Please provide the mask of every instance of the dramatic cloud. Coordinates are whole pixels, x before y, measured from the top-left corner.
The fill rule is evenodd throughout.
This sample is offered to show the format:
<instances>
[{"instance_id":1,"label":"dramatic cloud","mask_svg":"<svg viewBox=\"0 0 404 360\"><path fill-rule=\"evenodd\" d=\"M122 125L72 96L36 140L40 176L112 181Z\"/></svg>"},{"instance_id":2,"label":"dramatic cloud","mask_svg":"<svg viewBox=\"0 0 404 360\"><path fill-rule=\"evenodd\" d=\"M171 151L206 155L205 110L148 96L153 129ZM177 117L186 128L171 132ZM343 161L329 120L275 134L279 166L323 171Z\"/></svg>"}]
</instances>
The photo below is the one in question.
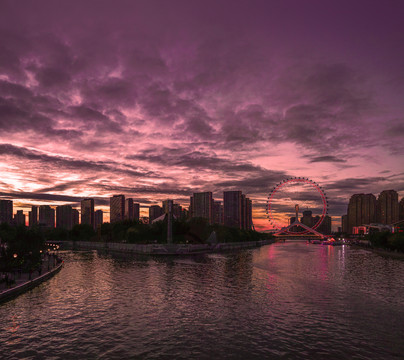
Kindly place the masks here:
<instances>
[{"instance_id":1,"label":"dramatic cloud","mask_svg":"<svg viewBox=\"0 0 404 360\"><path fill-rule=\"evenodd\" d=\"M346 212L343 205L354 192L377 192L394 187L403 197L404 132L402 119L404 82L402 35L404 31L401 2L373 4L364 1L332 3L313 0L303 3L291 1L267 2L221 1L120 1L116 3L101 0L95 2L60 1L23 2L3 1L0 18L0 196L25 200L24 205L45 201L77 203L82 197L93 196L100 207L108 205L108 197L119 192L133 197L144 206L172 198L187 207L193 191L212 191L216 199L221 199L223 190L241 190L254 200L254 221L262 230L268 226L264 220L265 198L274 184L289 176L302 176L311 178L326 187L330 200L330 214L339 216Z\"/></svg>"}]
</instances>

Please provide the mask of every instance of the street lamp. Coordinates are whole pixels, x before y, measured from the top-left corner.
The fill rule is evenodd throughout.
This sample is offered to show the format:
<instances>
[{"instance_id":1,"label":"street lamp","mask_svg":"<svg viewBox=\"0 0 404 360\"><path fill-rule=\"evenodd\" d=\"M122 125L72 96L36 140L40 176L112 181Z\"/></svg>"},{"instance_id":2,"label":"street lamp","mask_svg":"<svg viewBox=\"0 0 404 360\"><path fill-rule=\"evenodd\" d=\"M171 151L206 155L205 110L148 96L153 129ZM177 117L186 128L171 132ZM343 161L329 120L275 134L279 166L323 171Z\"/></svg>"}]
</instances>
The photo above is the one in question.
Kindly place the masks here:
<instances>
[{"instance_id":1,"label":"street lamp","mask_svg":"<svg viewBox=\"0 0 404 360\"><path fill-rule=\"evenodd\" d=\"M13 267L13 276L15 282L15 267ZM14 260L15 259L18 257L17 253L14 253L13 256Z\"/></svg>"}]
</instances>

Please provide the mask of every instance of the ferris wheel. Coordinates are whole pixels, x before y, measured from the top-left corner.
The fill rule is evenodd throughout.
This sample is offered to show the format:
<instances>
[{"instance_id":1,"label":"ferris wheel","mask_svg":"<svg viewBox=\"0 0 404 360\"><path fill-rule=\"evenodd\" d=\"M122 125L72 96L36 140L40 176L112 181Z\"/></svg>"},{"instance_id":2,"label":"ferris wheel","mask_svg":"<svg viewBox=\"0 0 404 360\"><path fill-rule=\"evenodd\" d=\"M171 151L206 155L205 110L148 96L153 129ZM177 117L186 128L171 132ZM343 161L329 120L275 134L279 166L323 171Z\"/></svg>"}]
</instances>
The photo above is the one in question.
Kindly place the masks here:
<instances>
[{"instance_id":1,"label":"ferris wheel","mask_svg":"<svg viewBox=\"0 0 404 360\"><path fill-rule=\"evenodd\" d=\"M302 235L313 231L320 226L328 212L328 199L322 187L317 183L307 178L299 177L291 177L283 180L274 186L268 196L266 207L266 211L267 217L270 222L272 227L287 234ZM300 222L298 218L299 209L306 208L310 217L314 210L313 223L308 226ZM293 223L288 216L293 208L295 215ZM297 231L299 227L304 230Z\"/></svg>"}]
</instances>

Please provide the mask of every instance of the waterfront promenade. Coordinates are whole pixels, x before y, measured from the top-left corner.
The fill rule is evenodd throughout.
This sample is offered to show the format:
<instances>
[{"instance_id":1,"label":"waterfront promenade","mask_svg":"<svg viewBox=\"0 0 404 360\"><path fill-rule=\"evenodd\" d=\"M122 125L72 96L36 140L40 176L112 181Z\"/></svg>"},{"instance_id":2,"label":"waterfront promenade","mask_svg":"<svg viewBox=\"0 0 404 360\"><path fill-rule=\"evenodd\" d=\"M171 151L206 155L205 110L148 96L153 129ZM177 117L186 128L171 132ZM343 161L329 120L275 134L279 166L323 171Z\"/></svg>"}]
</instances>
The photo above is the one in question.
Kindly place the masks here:
<instances>
[{"instance_id":1,"label":"waterfront promenade","mask_svg":"<svg viewBox=\"0 0 404 360\"><path fill-rule=\"evenodd\" d=\"M192 255L206 253L218 253L226 251L240 250L241 249L259 247L274 243L276 239L265 240L248 242L234 242L210 244L140 244L122 243L104 242L82 241L53 241L51 242L60 245L62 249L70 248L82 250L107 250L111 251L147 255Z\"/></svg>"},{"instance_id":2,"label":"waterfront promenade","mask_svg":"<svg viewBox=\"0 0 404 360\"><path fill-rule=\"evenodd\" d=\"M0 273L0 303L8 300L38 285L51 277L59 271L63 265L62 259L57 256L51 254L45 258L41 265L41 267L31 272L13 271L15 272L4 272Z\"/></svg>"}]
</instances>

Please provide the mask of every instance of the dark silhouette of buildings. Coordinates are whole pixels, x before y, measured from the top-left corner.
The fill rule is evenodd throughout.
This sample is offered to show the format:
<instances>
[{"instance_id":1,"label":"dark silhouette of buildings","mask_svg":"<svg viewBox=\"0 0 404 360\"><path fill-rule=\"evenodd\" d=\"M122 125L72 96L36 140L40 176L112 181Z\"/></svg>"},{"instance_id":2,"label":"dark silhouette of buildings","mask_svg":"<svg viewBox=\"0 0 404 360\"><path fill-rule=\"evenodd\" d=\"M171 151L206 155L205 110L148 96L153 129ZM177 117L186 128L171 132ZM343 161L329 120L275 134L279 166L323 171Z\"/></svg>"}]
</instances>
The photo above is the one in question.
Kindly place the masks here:
<instances>
[{"instance_id":1,"label":"dark silhouette of buildings","mask_svg":"<svg viewBox=\"0 0 404 360\"><path fill-rule=\"evenodd\" d=\"M29 226L31 227L37 225L38 225L38 206L32 206L31 209L31 211L29 211Z\"/></svg>"},{"instance_id":2,"label":"dark silhouette of buildings","mask_svg":"<svg viewBox=\"0 0 404 360\"><path fill-rule=\"evenodd\" d=\"M103 211L101 210L96 210L95 212L94 221L94 225L96 229L103 223Z\"/></svg>"},{"instance_id":3,"label":"dark silhouette of buildings","mask_svg":"<svg viewBox=\"0 0 404 360\"><path fill-rule=\"evenodd\" d=\"M72 206L70 205L62 205L56 207L56 226L57 228L61 228L69 230L71 230L73 225L73 221Z\"/></svg>"},{"instance_id":4,"label":"dark silhouette of buildings","mask_svg":"<svg viewBox=\"0 0 404 360\"><path fill-rule=\"evenodd\" d=\"M377 202L377 222L381 224L392 224L398 221L399 219L398 193L394 190L384 190L379 194Z\"/></svg>"},{"instance_id":5,"label":"dark silhouette of buildings","mask_svg":"<svg viewBox=\"0 0 404 360\"><path fill-rule=\"evenodd\" d=\"M137 203L132 204L134 205L134 220L139 221L140 219L140 205L141 204Z\"/></svg>"},{"instance_id":6,"label":"dark silhouette of buildings","mask_svg":"<svg viewBox=\"0 0 404 360\"><path fill-rule=\"evenodd\" d=\"M341 218L341 229L343 233L348 233L348 217L347 215L343 215Z\"/></svg>"},{"instance_id":7,"label":"dark silhouette of buildings","mask_svg":"<svg viewBox=\"0 0 404 360\"><path fill-rule=\"evenodd\" d=\"M49 227L54 228L55 226L55 210L48 205L40 205L39 208L39 225L45 227Z\"/></svg>"},{"instance_id":8,"label":"dark silhouette of buildings","mask_svg":"<svg viewBox=\"0 0 404 360\"><path fill-rule=\"evenodd\" d=\"M242 191L224 191L224 225L232 227L241 228L242 206Z\"/></svg>"},{"instance_id":9,"label":"dark silhouette of buildings","mask_svg":"<svg viewBox=\"0 0 404 360\"><path fill-rule=\"evenodd\" d=\"M25 226L26 224L26 217L22 210L18 210L15 215L14 217L14 221L16 225L21 225Z\"/></svg>"},{"instance_id":10,"label":"dark silhouette of buildings","mask_svg":"<svg viewBox=\"0 0 404 360\"><path fill-rule=\"evenodd\" d=\"M219 224L223 225L224 221L224 211L223 206L221 201L214 201L214 212L213 210L214 216L214 220L213 220L215 224Z\"/></svg>"},{"instance_id":11,"label":"dark silhouette of buildings","mask_svg":"<svg viewBox=\"0 0 404 360\"><path fill-rule=\"evenodd\" d=\"M352 195L349 201L348 208L347 219L348 217L348 233L352 233L353 227L357 226L361 226L363 224L368 224L376 222L376 197L372 194L361 194L356 194Z\"/></svg>"},{"instance_id":12,"label":"dark silhouette of buildings","mask_svg":"<svg viewBox=\"0 0 404 360\"><path fill-rule=\"evenodd\" d=\"M154 220L164 214L163 208L158 205L153 205L149 207L149 223L151 224L153 220Z\"/></svg>"},{"instance_id":13,"label":"dark silhouette of buildings","mask_svg":"<svg viewBox=\"0 0 404 360\"><path fill-rule=\"evenodd\" d=\"M300 221L305 225L309 227L311 227L315 225L313 222L313 220L312 211L308 210L304 210L306 211L303 211L303 216Z\"/></svg>"},{"instance_id":14,"label":"dark silhouette of buildings","mask_svg":"<svg viewBox=\"0 0 404 360\"><path fill-rule=\"evenodd\" d=\"M308 210L305 210L302 217L300 218L300 222L308 227L312 228L320 221L321 217L319 215L312 217L312 211ZM332 219L329 215L325 215L321 223L315 230L325 235L331 234L332 228ZM304 229L298 225L294 225L290 230L298 233L304 231ZM295 217L291 217L289 225L295 221Z\"/></svg>"},{"instance_id":15,"label":"dark silhouette of buildings","mask_svg":"<svg viewBox=\"0 0 404 360\"><path fill-rule=\"evenodd\" d=\"M242 228L244 229L251 230L253 226L252 219L252 201L248 198L243 195L244 197L243 207L242 214Z\"/></svg>"},{"instance_id":16,"label":"dark silhouette of buildings","mask_svg":"<svg viewBox=\"0 0 404 360\"><path fill-rule=\"evenodd\" d=\"M11 200L0 200L0 224L3 223L5 223L12 224L13 218L13 201Z\"/></svg>"},{"instance_id":17,"label":"dark silhouette of buildings","mask_svg":"<svg viewBox=\"0 0 404 360\"><path fill-rule=\"evenodd\" d=\"M110 221L111 223L121 221L123 221L125 217L125 196L123 195L114 195L114 196L110 198Z\"/></svg>"},{"instance_id":18,"label":"dark silhouette of buildings","mask_svg":"<svg viewBox=\"0 0 404 360\"><path fill-rule=\"evenodd\" d=\"M125 201L125 219L132 220L134 220L134 205L133 198L127 198Z\"/></svg>"},{"instance_id":19,"label":"dark silhouette of buildings","mask_svg":"<svg viewBox=\"0 0 404 360\"><path fill-rule=\"evenodd\" d=\"M94 199L88 198L81 200L81 224L86 224L91 225L94 229Z\"/></svg>"},{"instance_id":20,"label":"dark silhouette of buildings","mask_svg":"<svg viewBox=\"0 0 404 360\"><path fill-rule=\"evenodd\" d=\"M191 217L199 217L204 218L208 220L209 224L213 224L213 203L212 192L202 192L198 193L194 193L190 200L190 205Z\"/></svg>"},{"instance_id":21,"label":"dark silhouette of buildings","mask_svg":"<svg viewBox=\"0 0 404 360\"><path fill-rule=\"evenodd\" d=\"M252 204L251 200L243 195L241 191L225 191L223 197L223 209L224 225L241 229L248 229L248 230L252 228Z\"/></svg>"},{"instance_id":22,"label":"dark silhouette of buildings","mask_svg":"<svg viewBox=\"0 0 404 360\"><path fill-rule=\"evenodd\" d=\"M332 220L330 216L326 215L325 215L322 222L316 229L319 232L323 234L327 235L331 234L332 226ZM321 217L317 216L315 217L314 218L314 222L313 226L321 219L319 218Z\"/></svg>"},{"instance_id":23,"label":"dark silhouette of buildings","mask_svg":"<svg viewBox=\"0 0 404 360\"><path fill-rule=\"evenodd\" d=\"M402 198L399 203L399 220L404 220L404 198Z\"/></svg>"},{"instance_id":24,"label":"dark silhouette of buildings","mask_svg":"<svg viewBox=\"0 0 404 360\"><path fill-rule=\"evenodd\" d=\"M79 211L76 209L72 209L72 226L80 224L79 223Z\"/></svg>"},{"instance_id":25,"label":"dark silhouette of buildings","mask_svg":"<svg viewBox=\"0 0 404 360\"><path fill-rule=\"evenodd\" d=\"M398 193L394 190L384 190L379 195L377 199L373 194L355 194L351 196L348 206L347 214L342 217L342 231L351 234L353 233L353 228L364 225L375 224L375 223L389 225L396 223L400 217L400 206L398 202ZM346 222L344 217L344 216L346 216Z\"/></svg>"}]
</instances>

